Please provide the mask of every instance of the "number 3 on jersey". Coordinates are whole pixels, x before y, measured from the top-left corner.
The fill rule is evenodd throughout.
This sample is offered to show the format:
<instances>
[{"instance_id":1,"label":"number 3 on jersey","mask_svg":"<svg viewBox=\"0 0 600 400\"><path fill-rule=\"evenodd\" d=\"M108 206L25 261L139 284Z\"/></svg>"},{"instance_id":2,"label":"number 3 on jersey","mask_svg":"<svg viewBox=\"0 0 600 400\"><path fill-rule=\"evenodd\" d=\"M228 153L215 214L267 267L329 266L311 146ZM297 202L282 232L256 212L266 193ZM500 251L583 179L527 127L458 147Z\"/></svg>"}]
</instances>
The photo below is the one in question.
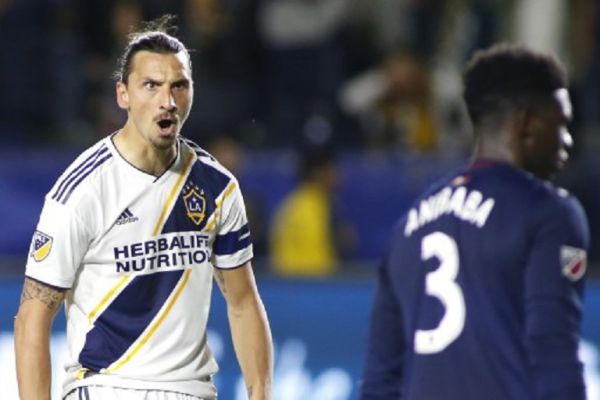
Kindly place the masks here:
<instances>
[{"instance_id":1,"label":"number 3 on jersey","mask_svg":"<svg viewBox=\"0 0 600 400\"><path fill-rule=\"evenodd\" d=\"M435 232L423 238L421 248L421 259L425 261L435 257L439 260L439 268L427 274L425 284L425 293L440 300L444 308L444 313L437 327L433 329L416 331L414 343L415 352L422 354L431 354L443 351L448 346L460 335L464 327L466 312L462 290L455 280L459 270L459 259L458 250L455 240L442 232Z\"/></svg>"}]
</instances>

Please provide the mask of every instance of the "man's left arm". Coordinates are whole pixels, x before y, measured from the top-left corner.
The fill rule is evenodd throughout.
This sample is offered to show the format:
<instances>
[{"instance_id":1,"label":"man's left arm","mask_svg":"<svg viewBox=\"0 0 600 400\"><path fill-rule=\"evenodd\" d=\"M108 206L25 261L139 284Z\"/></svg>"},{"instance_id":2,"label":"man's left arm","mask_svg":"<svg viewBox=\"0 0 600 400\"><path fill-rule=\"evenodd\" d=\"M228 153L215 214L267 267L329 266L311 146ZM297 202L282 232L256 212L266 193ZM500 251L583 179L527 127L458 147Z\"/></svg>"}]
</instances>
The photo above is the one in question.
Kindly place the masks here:
<instances>
[{"instance_id":1,"label":"man's left arm","mask_svg":"<svg viewBox=\"0 0 600 400\"><path fill-rule=\"evenodd\" d=\"M581 207L575 199L565 199L560 202L550 203L553 207L543 204L538 206L534 221L537 228L531 242L525 275L525 284L523 296L525 303L525 346L530 367L530 375L535 399L585 399L585 386L583 376L583 367L578 356L578 348L580 340L585 277L586 251L589 245L589 233L585 216Z\"/></svg>"},{"instance_id":2,"label":"man's left arm","mask_svg":"<svg viewBox=\"0 0 600 400\"><path fill-rule=\"evenodd\" d=\"M250 261L235 269L223 269L215 268L216 280L227 302L228 317L235 351L246 384L249 400L270 400L272 396L273 349L270 329L265 309L258 292Z\"/></svg>"}]
</instances>

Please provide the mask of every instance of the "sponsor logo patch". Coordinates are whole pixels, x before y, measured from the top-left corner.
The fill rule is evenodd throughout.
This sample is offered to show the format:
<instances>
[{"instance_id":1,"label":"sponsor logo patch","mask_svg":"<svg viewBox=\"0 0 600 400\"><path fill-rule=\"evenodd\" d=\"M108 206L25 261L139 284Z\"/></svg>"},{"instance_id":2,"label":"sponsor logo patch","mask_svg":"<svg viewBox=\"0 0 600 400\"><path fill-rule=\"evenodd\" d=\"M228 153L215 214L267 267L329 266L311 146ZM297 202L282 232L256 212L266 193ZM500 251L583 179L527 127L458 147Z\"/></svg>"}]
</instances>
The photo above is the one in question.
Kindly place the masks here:
<instances>
[{"instance_id":1,"label":"sponsor logo patch","mask_svg":"<svg viewBox=\"0 0 600 400\"><path fill-rule=\"evenodd\" d=\"M561 247L560 254L560 258L563 275L572 281L577 281L583 276L586 270L587 262L587 252L583 249L565 245Z\"/></svg>"},{"instance_id":2,"label":"sponsor logo patch","mask_svg":"<svg viewBox=\"0 0 600 400\"><path fill-rule=\"evenodd\" d=\"M36 230L33 236L32 242L32 246L30 256L37 262L44 260L49 254L51 250L53 241L52 237L42 232Z\"/></svg>"}]
</instances>

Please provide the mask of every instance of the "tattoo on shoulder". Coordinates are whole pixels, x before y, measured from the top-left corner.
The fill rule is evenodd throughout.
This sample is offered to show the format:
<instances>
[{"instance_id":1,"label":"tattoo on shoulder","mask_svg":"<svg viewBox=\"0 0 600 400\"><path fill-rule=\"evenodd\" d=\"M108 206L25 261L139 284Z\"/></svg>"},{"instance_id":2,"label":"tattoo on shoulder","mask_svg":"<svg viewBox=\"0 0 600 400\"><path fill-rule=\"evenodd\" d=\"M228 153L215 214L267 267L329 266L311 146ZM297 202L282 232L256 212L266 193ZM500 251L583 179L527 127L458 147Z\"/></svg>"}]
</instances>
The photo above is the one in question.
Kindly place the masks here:
<instances>
[{"instance_id":1,"label":"tattoo on shoulder","mask_svg":"<svg viewBox=\"0 0 600 400\"><path fill-rule=\"evenodd\" d=\"M30 279L25 279L25 280L21 297L20 304L22 304L26 301L33 299L37 299L47 306L51 310L57 309L64 298L65 292L48 286Z\"/></svg>"}]
</instances>

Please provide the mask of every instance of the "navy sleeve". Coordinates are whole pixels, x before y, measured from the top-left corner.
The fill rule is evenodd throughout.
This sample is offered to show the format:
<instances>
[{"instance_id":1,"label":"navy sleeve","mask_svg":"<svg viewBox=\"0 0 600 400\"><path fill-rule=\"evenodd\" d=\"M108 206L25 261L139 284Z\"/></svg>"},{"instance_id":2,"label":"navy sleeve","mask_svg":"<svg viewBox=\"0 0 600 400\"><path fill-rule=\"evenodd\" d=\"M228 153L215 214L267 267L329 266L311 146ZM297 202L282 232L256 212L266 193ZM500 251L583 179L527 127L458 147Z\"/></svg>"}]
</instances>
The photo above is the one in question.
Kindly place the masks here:
<instances>
[{"instance_id":1,"label":"navy sleeve","mask_svg":"<svg viewBox=\"0 0 600 400\"><path fill-rule=\"evenodd\" d=\"M360 400L401 399L401 385L403 373L403 361L405 350L405 341L400 307L392 291L389 273L389 256L381 265L378 270L378 282L372 311L366 362L360 396Z\"/></svg>"},{"instance_id":2,"label":"navy sleeve","mask_svg":"<svg viewBox=\"0 0 600 400\"><path fill-rule=\"evenodd\" d=\"M589 242L589 234L586 219L580 206L575 199L554 197L551 201L546 201L538 206L533 216L534 220L530 251L525 276L525 309L526 347L533 383L534 398L548 400L568 399L572 400L585 399L585 387L583 379L582 365L578 358L578 347L582 314L582 297L583 293L586 250Z\"/></svg>"}]
</instances>

